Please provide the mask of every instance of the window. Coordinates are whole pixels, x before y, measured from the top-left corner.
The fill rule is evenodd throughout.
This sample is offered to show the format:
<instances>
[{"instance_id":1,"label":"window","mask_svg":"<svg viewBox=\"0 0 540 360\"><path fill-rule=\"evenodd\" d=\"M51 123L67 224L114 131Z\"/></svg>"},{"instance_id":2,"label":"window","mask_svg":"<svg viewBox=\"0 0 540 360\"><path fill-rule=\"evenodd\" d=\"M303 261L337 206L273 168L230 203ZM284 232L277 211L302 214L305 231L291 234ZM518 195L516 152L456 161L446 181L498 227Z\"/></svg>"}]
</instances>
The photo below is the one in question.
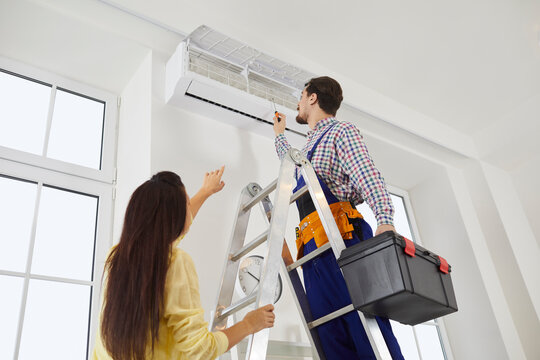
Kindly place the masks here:
<instances>
[{"instance_id":1,"label":"window","mask_svg":"<svg viewBox=\"0 0 540 360\"><path fill-rule=\"evenodd\" d=\"M69 80L63 79L17 64L0 59L0 157L36 166L106 182L112 183L114 175L114 154L117 106L116 97L106 93ZM23 70L18 72L10 70L14 68Z\"/></svg>"},{"instance_id":2,"label":"window","mask_svg":"<svg viewBox=\"0 0 540 360\"><path fill-rule=\"evenodd\" d=\"M48 157L96 169L101 169L101 153L102 143L103 121L105 106L104 102L87 97L61 89L57 89L55 99L50 132L49 141L46 153Z\"/></svg>"},{"instance_id":3,"label":"window","mask_svg":"<svg viewBox=\"0 0 540 360\"><path fill-rule=\"evenodd\" d=\"M400 346L405 359L432 360L446 360L445 352L437 320L428 322L414 326L405 325L391 320L392 327ZM410 205L408 199L408 194L398 189L389 186L392 200L395 208L394 223L397 232L405 237L416 241L417 237L414 227L414 222ZM376 228L377 222L371 210L367 204L363 203L357 207L374 231Z\"/></svg>"},{"instance_id":4,"label":"window","mask_svg":"<svg viewBox=\"0 0 540 360\"><path fill-rule=\"evenodd\" d=\"M88 358L91 344L97 328L99 297L103 263L111 242L115 133L116 125L117 101L115 96L60 77L0 58L0 200L0 289L3 305L0 309L0 358L31 359L39 358L72 359Z\"/></svg>"},{"instance_id":5,"label":"window","mask_svg":"<svg viewBox=\"0 0 540 360\"><path fill-rule=\"evenodd\" d=\"M4 71L0 71L0 145L34 154L41 154L44 142L52 85L29 80L25 78L13 75ZM28 106L29 99L33 106Z\"/></svg>"}]
</instances>

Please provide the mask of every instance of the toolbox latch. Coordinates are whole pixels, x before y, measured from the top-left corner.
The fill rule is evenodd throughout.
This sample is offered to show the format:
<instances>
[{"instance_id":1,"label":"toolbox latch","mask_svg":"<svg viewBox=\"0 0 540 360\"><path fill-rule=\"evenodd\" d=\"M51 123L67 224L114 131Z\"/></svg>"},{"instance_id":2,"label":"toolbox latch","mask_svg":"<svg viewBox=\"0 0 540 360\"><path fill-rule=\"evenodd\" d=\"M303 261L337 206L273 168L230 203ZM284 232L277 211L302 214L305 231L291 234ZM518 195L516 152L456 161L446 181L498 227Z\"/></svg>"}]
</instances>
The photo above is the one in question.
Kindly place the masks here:
<instances>
[{"instance_id":1,"label":"toolbox latch","mask_svg":"<svg viewBox=\"0 0 540 360\"><path fill-rule=\"evenodd\" d=\"M445 259L440 256L438 256L440 263L439 270L444 273L447 274L448 274L449 267L448 263Z\"/></svg>"},{"instance_id":2,"label":"toolbox latch","mask_svg":"<svg viewBox=\"0 0 540 360\"><path fill-rule=\"evenodd\" d=\"M414 242L404 237L403 237L405 244L404 252L408 255L412 257L415 257L415 247Z\"/></svg>"}]
</instances>

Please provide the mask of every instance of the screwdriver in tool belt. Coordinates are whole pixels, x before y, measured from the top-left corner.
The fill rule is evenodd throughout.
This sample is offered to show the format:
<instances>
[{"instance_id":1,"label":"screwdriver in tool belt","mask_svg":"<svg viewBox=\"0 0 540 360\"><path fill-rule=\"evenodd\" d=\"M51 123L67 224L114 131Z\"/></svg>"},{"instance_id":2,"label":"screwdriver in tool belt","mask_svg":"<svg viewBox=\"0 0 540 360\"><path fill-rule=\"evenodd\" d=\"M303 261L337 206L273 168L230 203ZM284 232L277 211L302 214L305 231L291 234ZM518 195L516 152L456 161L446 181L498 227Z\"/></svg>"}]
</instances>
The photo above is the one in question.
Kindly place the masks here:
<instances>
[{"instance_id":1,"label":"screwdriver in tool belt","mask_svg":"<svg viewBox=\"0 0 540 360\"><path fill-rule=\"evenodd\" d=\"M279 114L276 108L276 107L273 97L272 99L273 106L274 110L274 113L277 118L277 119L279 123L281 121L281 117L280 119Z\"/></svg>"}]
</instances>

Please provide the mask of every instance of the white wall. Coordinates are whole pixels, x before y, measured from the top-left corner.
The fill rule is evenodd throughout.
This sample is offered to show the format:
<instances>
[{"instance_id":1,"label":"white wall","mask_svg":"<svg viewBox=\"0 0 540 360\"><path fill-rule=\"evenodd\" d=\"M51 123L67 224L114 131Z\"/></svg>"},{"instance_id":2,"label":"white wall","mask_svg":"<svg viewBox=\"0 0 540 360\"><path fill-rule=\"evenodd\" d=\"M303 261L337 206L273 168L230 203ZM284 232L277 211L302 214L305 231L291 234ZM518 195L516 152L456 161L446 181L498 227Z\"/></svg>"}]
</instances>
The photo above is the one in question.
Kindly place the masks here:
<instances>
[{"instance_id":1,"label":"white wall","mask_svg":"<svg viewBox=\"0 0 540 360\"><path fill-rule=\"evenodd\" d=\"M226 184L224 190L210 198L200 211L189 233L179 246L187 251L193 258L198 272L202 305L205 310L205 318L209 321L211 312L214 308L222 269L225 259L241 190L250 182L255 182L264 187L277 177L280 164L275 153L274 143L272 139L247 132L214 120L198 116L164 104L161 99L154 98L153 105L152 132L152 172L171 170L177 172L182 178L190 195L194 194L200 185L205 172L225 165L226 169L223 178ZM287 289L284 289L284 295L276 305L277 322L270 334L271 340L297 341L308 343L307 338L300 326L300 320ZM254 208L251 215L253 222L248 229L248 241L263 232L267 227L258 208ZM291 224L288 228L289 247L294 246L293 227ZM296 210L292 208L289 217L293 223L298 222ZM253 253L264 254L264 247Z\"/></svg>"},{"instance_id":2,"label":"white wall","mask_svg":"<svg viewBox=\"0 0 540 360\"><path fill-rule=\"evenodd\" d=\"M91 4L98 5L95 1L88 2L82 1L63 3L74 7L70 9L61 6L62 1L0 0L0 54L93 86L119 94L132 77L148 50L134 41L118 34L116 28L123 22L114 14L106 13ZM113 20L111 28L102 23L104 19Z\"/></svg>"},{"instance_id":3,"label":"white wall","mask_svg":"<svg viewBox=\"0 0 540 360\"><path fill-rule=\"evenodd\" d=\"M538 295L529 255L537 252L540 241L540 224L537 220L540 197L537 187L540 180L538 101L536 96L491 127L473 137L481 159L496 168L486 170L475 157L468 140L464 151L455 151L414 134L429 134L431 139L442 139L446 136L429 127L407 132L399 129L400 111L385 112L393 118L382 121L346 105L339 115L345 120L353 121L362 129L374 158L389 183L410 191L421 237L425 245L445 256L453 267L453 277L460 311L444 319L455 359L520 358L540 358L539 321L536 312ZM201 117L164 105L162 92L164 63L179 40L171 34L118 16L118 12L96 1L80 2L58 1L53 4L22 0L0 2L0 54L121 95L118 159L118 181L113 242L117 241L126 204L133 190L153 173L165 169L176 171L182 176L191 195L195 192L204 172L223 164L227 165L224 191L209 200L182 246L192 255L199 272L202 299L208 320L214 303L219 278L237 204L238 192L251 180L264 186L276 177L279 164L275 156L272 139L241 131L214 120ZM286 297L277 304L278 321L270 336L277 340L306 341ZM265 223L260 218L248 232L257 235ZM289 230L298 219L294 209L290 215ZM369 108L374 106L367 96L359 102ZM502 207L509 202L513 211L507 212ZM518 204L505 196L520 197ZM497 173L504 175L504 183L497 180ZM507 195L501 189L514 186Z\"/></svg>"},{"instance_id":4,"label":"white wall","mask_svg":"<svg viewBox=\"0 0 540 360\"><path fill-rule=\"evenodd\" d=\"M151 119L152 55L150 50L122 92L119 120L117 161L117 181L114 220L113 243L117 243L120 237L126 208L132 193L139 185L150 178L151 174Z\"/></svg>"},{"instance_id":5,"label":"white wall","mask_svg":"<svg viewBox=\"0 0 540 360\"><path fill-rule=\"evenodd\" d=\"M458 312L445 317L444 321L453 353L455 359L509 359L502 336L498 328L491 305L478 264L459 210L455 194L444 168L440 168L422 183L410 191L411 201L424 246L434 252L446 258L452 268L451 274L458 305Z\"/></svg>"},{"instance_id":6,"label":"white wall","mask_svg":"<svg viewBox=\"0 0 540 360\"><path fill-rule=\"evenodd\" d=\"M540 214L540 192L539 188L540 180L540 162L537 157L532 157L510 172L514 182L514 187L517 192L533 232L539 247L540 247L540 221L538 221L538 217Z\"/></svg>"},{"instance_id":7,"label":"white wall","mask_svg":"<svg viewBox=\"0 0 540 360\"><path fill-rule=\"evenodd\" d=\"M478 163L421 138L416 135L402 131L349 107L344 107L337 115L343 119L354 122L362 129L374 159L388 182L410 192L422 241L428 248L445 256L453 267L453 277L460 311L444 319L452 351L456 359L469 358L522 358L536 356L538 347L533 339L538 328L537 317L524 315L535 310L515 257L510 263L503 263L493 252L493 237L491 233L500 218L491 193L486 194L492 202L486 205L486 197L477 197L481 192L475 187L485 185L477 182L468 165ZM154 55L154 99L152 105L152 172L169 169L181 174L191 194L195 192L205 171L226 165L225 181L227 185L224 191L210 200L181 246L193 256L199 272L202 302L208 319L213 308L219 279L240 191L249 182L254 181L264 186L277 176L279 164L275 156L270 126L268 138L240 130L215 120L202 117L164 104L162 91L164 58ZM276 328L270 332L273 340L306 341L289 297L278 302L277 312L278 320ZM455 185L454 175L464 173L469 175L468 184L460 174L464 190L475 194L468 199L469 207L464 210L463 205L458 199L463 198L463 190ZM250 233L254 237L264 229L264 222L258 221ZM297 221L294 208L290 214L289 232ZM293 234L289 233L289 245L294 250ZM464 216L474 216L473 222Z\"/></svg>"}]
</instances>

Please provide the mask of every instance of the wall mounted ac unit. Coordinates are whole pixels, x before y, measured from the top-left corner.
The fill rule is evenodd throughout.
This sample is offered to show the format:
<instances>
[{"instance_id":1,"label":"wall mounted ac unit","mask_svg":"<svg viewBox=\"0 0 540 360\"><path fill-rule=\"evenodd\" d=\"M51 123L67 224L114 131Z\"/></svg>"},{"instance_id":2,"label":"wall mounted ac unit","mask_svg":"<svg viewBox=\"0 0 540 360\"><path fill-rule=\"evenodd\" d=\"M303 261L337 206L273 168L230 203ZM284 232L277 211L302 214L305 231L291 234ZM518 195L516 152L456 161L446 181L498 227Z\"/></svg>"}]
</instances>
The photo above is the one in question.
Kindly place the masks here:
<instances>
[{"instance_id":1,"label":"wall mounted ac unit","mask_svg":"<svg viewBox=\"0 0 540 360\"><path fill-rule=\"evenodd\" d=\"M315 75L271 57L203 25L198 28L183 41L179 45L166 66L166 85L165 94L167 102L192 112L270 137L275 137L272 128L274 112L274 102L278 111L287 115L287 137L293 146L301 147L305 142L305 135L308 130L307 125L300 125L295 122L297 102L306 82Z\"/></svg>"}]
</instances>

